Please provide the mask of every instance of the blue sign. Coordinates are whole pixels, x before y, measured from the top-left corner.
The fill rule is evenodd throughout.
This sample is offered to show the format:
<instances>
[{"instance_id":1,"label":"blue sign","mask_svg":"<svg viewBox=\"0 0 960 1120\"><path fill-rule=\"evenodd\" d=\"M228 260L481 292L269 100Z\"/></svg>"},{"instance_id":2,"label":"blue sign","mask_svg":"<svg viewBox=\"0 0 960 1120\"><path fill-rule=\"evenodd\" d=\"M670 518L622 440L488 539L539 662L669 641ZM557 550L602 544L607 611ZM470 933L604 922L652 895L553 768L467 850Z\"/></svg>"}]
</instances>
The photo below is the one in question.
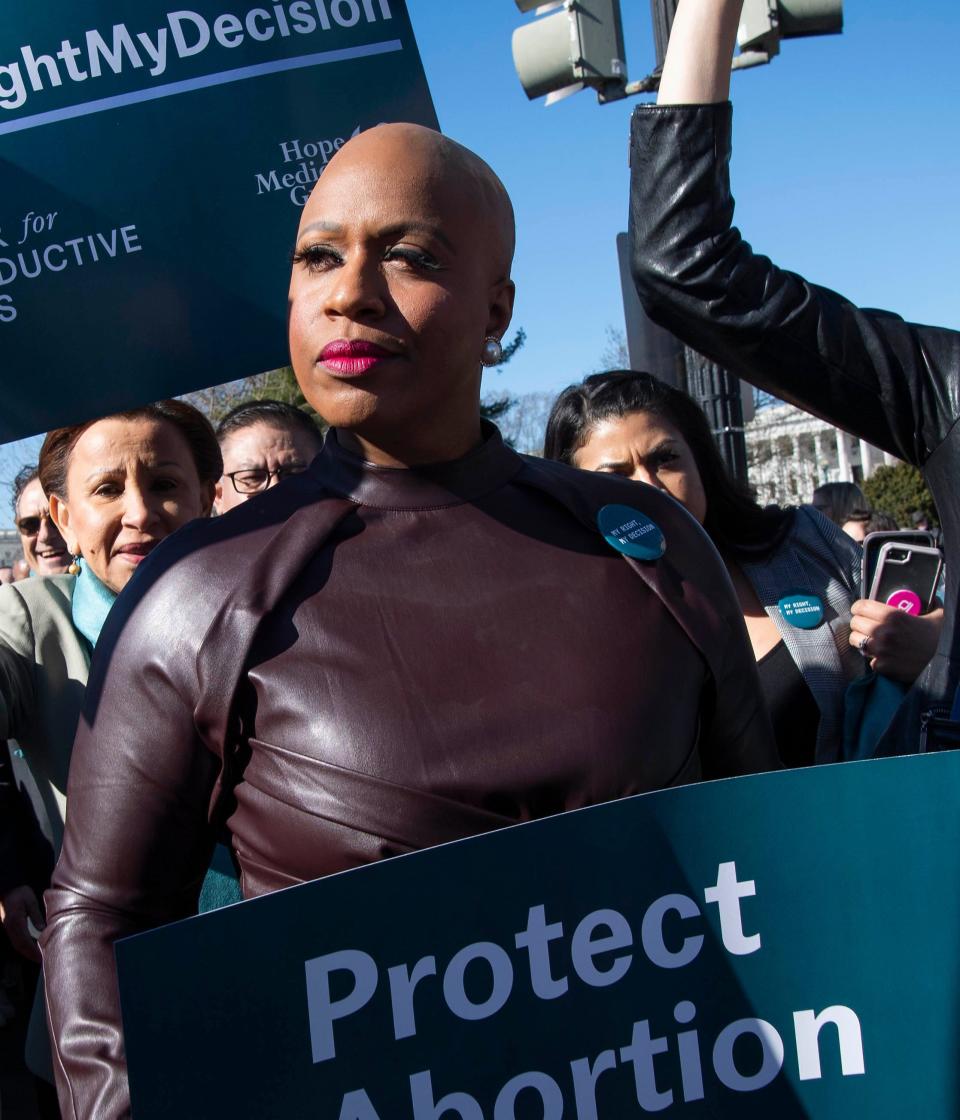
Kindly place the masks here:
<instances>
[{"instance_id":1,"label":"blue sign","mask_svg":"<svg viewBox=\"0 0 960 1120\"><path fill-rule=\"evenodd\" d=\"M952 1120L960 1113L956 1052L960 929L960 752L811 768L689 786L590 808L363 867L121 941L116 948L135 1119L313 1117L335 1120L618 1120L658 1111L673 1117L849 1119L911 1116Z\"/></svg>"},{"instance_id":2,"label":"blue sign","mask_svg":"<svg viewBox=\"0 0 960 1120\"><path fill-rule=\"evenodd\" d=\"M192 0L188 8L158 0L6 0L0 25L0 331L0 442L287 364L285 324L289 263L301 206L331 157L355 133L380 122L402 120L438 127L404 0L290 0L258 6L247 0L226 10L225 0Z\"/></svg>"}]
</instances>

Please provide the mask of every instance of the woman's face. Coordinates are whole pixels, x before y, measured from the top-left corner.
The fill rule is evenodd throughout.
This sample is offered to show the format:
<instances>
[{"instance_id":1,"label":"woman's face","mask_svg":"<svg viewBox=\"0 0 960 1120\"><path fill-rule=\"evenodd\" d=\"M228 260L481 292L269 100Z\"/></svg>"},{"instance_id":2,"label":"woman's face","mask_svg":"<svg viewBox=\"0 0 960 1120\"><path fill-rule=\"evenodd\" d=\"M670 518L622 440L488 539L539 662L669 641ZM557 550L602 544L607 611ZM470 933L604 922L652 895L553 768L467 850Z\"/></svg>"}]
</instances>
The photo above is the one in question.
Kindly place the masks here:
<instances>
[{"instance_id":1,"label":"woman's face","mask_svg":"<svg viewBox=\"0 0 960 1120\"><path fill-rule=\"evenodd\" d=\"M372 441L404 430L442 433L445 427L472 417L474 440L479 426L478 406L481 351L485 335L502 335L509 322L513 288L508 279L496 280L484 222L462 190L415 147L409 154L390 134L377 142L358 136L328 167L305 209L296 246L289 293L289 341L293 367L306 398L332 426L351 430Z\"/></svg>"},{"instance_id":2,"label":"woman's face","mask_svg":"<svg viewBox=\"0 0 960 1120\"><path fill-rule=\"evenodd\" d=\"M213 483L201 484L189 445L177 427L166 420L151 418L121 419L112 417L89 426L78 439L69 458L65 496L51 496L51 511L71 552L81 554L96 576L114 592L122 590L144 558L164 538L191 519L209 515L213 496Z\"/></svg>"},{"instance_id":3,"label":"woman's face","mask_svg":"<svg viewBox=\"0 0 960 1120\"><path fill-rule=\"evenodd\" d=\"M585 444L574 454L574 464L581 469L616 474L662 489L679 502L703 525L706 516L707 504L703 483L691 449L681 434L670 422L651 413L636 411L619 418L602 421L590 429Z\"/></svg>"},{"instance_id":4,"label":"woman's face","mask_svg":"<svg viewBox=\"0 0 960 1120\"><path fill-rule=\"evenodd\" d=\"M845 522L842 526L842 531L855 541L862 543L866 535L866 530L867 522L861 519L852 519Z\"/></svg>"}]
</instances>

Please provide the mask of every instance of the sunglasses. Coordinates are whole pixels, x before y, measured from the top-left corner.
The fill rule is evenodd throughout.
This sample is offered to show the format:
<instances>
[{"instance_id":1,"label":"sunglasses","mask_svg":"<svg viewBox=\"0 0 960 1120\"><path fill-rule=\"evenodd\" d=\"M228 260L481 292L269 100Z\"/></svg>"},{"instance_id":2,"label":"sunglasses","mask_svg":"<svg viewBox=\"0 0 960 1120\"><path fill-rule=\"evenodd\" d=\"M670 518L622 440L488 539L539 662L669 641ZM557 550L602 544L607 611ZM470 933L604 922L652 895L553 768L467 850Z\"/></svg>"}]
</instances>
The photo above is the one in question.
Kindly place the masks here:
<instances>
[{"instance_id":1,"label":"sunglasses","mask_svg":"<svg viewBox=\"0 0 960 1120\"><path fill-rule=\"evenodd\" d=\"M50 514L47 512L41 515L27 516L16 521L16 528L23 536L33 536L38 534L43 520L50 520Z\"/></svg>"}]
</instances>

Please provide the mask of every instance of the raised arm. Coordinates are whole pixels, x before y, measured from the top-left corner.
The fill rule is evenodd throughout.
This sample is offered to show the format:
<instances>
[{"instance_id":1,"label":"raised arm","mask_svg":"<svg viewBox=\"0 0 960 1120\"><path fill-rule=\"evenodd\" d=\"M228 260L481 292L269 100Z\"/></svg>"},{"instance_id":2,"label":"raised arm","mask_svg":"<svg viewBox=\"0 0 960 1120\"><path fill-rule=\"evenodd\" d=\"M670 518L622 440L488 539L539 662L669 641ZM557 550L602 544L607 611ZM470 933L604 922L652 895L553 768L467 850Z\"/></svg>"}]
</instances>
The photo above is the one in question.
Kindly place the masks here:
<instances>
[{"instance_id":1,"label":"raised arm","mask_svg":"<svg viewBox=\"0 0 960 1120\"><path fill-rule=\"evenodd\" d=\"M743 0L682 0L677 10L662 73L657 104L705 104L725 101L729 98L731 63Z\"/></svg>"},{"instance_id":2,"label":"raised arm","mask_svg":"<svg viewBox=\"0 0 960 1120\"><path fill-rule=\"evenodd\" d=\"M733 224L734 205L729 182L732 118L726 94L740 0L680 0L665 64L659 104L637 108L632 120L630 221L635 282L647 314L689 345L750 382L917 465L923 465L944 439L960 409L960 332L906 323L894 314L858 308L838 294L774 265L768 258L755 253Z\"/></svg>"}]
</instances>

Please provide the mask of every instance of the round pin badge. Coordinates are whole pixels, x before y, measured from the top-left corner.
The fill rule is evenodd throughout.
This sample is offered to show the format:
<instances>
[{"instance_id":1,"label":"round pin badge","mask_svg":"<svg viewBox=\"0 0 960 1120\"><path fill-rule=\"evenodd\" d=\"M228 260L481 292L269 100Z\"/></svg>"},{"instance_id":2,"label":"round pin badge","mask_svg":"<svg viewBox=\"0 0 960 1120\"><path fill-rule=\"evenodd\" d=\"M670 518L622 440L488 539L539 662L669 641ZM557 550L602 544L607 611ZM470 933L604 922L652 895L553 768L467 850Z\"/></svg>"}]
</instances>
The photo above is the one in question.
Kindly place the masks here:
<instances>
[{"instance_id":1,"label":"round pin badge","mask_svg":"<svg viewBox=\"0 0 960 1120\"><path fill-rule=\"evenodd\" d=\"M886 599L886 604L891 606L904 613L911 615L921 615L922 605L920 598L914 591L905 588L893 591Z\"/></svg>"},{"instance_id":2,"label":"round pin badge","mask_svg":"<svg viewBox=\"0 0 960 1120\"><path fill-rule=\"evenodd\" d=\"M657 560L664 554L666 547L664 535L654 521L636 509L622 505L607 505L600 509L597 518L598 528L607 542L615 549L625 555L639 560L650 561Z\"/></svg>"},{"instance_id":3,"label":"round pin badge","mask_svg":"<svg viewBox=\"0 0 960 1120\"><path fill-rule=\"evenodd\" d=\"M822 601L818 596L810 594L796 593L781 598L778 603L778 608L785 621L798 628L807 630L815 628L820 625L824 617L824 609Z\"/></svg>"}]
</instances>

